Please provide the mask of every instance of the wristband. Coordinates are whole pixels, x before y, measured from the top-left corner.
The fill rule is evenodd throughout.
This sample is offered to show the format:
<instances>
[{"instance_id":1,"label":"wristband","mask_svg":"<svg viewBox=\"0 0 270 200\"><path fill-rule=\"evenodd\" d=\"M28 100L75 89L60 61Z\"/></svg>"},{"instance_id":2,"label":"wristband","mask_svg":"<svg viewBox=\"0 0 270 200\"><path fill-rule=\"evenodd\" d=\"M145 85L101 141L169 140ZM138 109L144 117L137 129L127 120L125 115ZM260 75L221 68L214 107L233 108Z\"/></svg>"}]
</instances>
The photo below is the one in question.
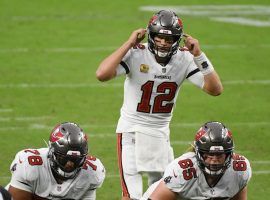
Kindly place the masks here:
<instances>
[{"instance_id":1,"label":"wristband","mask_svg":"<svg viewBox=\"0 0 270 200\"><path fill-rule=\"evenodd\" d=\"M207 75L213 72L214 70L214 68L210 61L204 53L202 52L199 56L195 57L194 56L194 61L197 66L202 73L203 75Z\"/></svg>"}]
</instances>

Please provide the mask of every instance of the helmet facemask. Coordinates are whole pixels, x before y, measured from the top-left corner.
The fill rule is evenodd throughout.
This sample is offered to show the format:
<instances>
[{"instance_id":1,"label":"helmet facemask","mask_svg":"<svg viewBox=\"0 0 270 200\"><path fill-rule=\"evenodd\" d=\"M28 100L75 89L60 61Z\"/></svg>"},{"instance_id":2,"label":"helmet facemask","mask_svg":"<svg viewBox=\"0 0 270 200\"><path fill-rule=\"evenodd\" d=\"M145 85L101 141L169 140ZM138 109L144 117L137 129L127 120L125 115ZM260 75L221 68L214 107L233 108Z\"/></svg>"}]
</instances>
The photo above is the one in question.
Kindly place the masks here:
<instances>
[{"instance_id":1,"label":"helmet facemask","mask_svg":"<svg viewBox=\"0 0 270 200\"><path fill-rule=\"evenodd\" d=\"M156 56L160 58L171 58L172 55L176 53L179 45L180 39L181 38L177 36L173 36L164 34L149 34L148 39L151 44L152 49L155 55ZM155 38L156 36L162 39L168 40L168 39L165 38L169 38L169 40L170 41L172 41L172 43L170 47L169 48L167 47L158 46L156 43Z\"/></svg>"},{"instance_id":2,"label":"helmet facemask","mask_svg":"<svg viewBox=\"0 0 270 200\"><path fill-rule=\"evenodd\" d=\"M230 166L230 164L232 156L232 152L228 153L220 152L211 152L211 153L195 150L197 159L199 164L199 166L203 172L207 174L212 176L216 176L224 173L226 169ZM223 163L214 164L210 164L205 161L207 156L205 155L216 156L218 157L221 156L222 154L226 155Z\"/></svg>"},{"instance_id":3,"label":"helmet facemask","mask_svg":"<svg viewBox=\"0 0 270 200\"><path fill-rule=\"evenodd\" d=\"M81 169L81 168L83 165L86 158L86 156L72 156L62 155L61 153L53 152L53 151L49 153L50 162L52 170L65 179L70 179L75 177Z\"/></svg>"}]
</instances>

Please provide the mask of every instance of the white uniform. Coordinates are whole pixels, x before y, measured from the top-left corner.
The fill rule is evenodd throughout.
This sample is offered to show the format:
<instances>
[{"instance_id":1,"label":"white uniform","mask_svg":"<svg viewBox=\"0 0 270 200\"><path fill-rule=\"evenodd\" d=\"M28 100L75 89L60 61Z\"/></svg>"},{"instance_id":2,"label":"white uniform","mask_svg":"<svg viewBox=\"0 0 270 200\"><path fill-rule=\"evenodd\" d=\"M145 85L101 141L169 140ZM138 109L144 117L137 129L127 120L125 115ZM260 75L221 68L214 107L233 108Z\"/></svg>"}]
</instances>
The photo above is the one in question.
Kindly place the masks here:
<instances>
[{"instance_id":1,"label":"white uniform","mask_svg":"<svg viewBox=\"0 0 270 200\"><path fill-rule=\"evenodd\" d=\"M252 174L250 164L248 160L244 157L240 155L234 154L233 158L232 158L230 167L226 171L218 182L214 187L210 187L206 181L204 174L198 166L197 160L194 152L189 152L181 156L173 161L166 169L162 180L163 180L168 188L179 195L179 199L183 200L194 199L207 199L216 198L229 199L236 195L240 191L247 185L250 179ZM148 189L141 200L146 200L151 194L159 183L155 183Z\"/></svg>"},{"instance_id":2,"label":"white uniform","mask_svg":"<svg viewBox=\"0 0 270 200\"><path fill-rule=\"evenodd\" d=\"M204 78L193 59L193 55L186 51L182 51L178 50L176 54L172 56L168 64L164 67L157 63L154 56L148 49L148 44L140 44L138 47L130 49L120 63L117 69L117 76L126 74L124 86L124 101L121 110L121 115L115 132L123 134L118 134L118 151L119 169L121 177L123 196L129 197L133 199L139 199L142 195L142 180L140 172L147 172L149 176L148 183L151 184L155 181L160 179L166 167L173 159L173 152L170 143L169 136L170 132L169 127L173 110L181 85L186 78L200 88L203 88L204 82Z\"/></svg>"},{"instance_id":3,"label":"white uniform","mask_svg":"<svg viewBox=\"0 0 270 200\"><path fill-rule=\"evenodd\" d=\"M105 176L105 170L103 165L99 159L89 156L88 156L86 161L83 167L75 178L66 180L62 184L58 184L55 179L52 173L48 158L48 148L36 149L38 150L30 149L19 151L11 165L11 170L12 176L10 184L12 186L19 189L24 190L40 197L48 199L74 199L94 200L96 197L95 190L101 186L104 180Z\"/></svg>"},{"instance_id":4,"label":"white uniform","mask_svg":"<svg viewBox=\"0 0 270 200\"><path fill-rule=\"evenodd\" d=\"M203 76L194 62L193 55L186 51L182 51L178 50L176 54L172 56L169 63L164 67L157 63L153 54L148 49L148 44L142 44L137 48L133 48L129 50L118 67L116 75L127 74L124 86L124 101L121 110L121 116L119 120L116 132L118 133L129 132L135 132L141 128L156 130L158 135L159 133L169 135L169 124L171 120L173 108L175 104L180 87L184 80L187 79L202 89L204 82Z\"/></svg>"}]
</instances>

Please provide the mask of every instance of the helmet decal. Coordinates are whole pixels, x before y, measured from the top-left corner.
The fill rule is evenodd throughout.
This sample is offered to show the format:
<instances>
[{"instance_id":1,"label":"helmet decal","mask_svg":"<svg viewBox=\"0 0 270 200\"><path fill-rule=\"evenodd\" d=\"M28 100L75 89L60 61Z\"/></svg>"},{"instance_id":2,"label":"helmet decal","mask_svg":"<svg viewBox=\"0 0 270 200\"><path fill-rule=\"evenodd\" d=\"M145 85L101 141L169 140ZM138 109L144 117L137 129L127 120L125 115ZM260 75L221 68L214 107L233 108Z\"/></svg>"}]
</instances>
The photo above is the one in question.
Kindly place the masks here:
<instances>
[{"instance_id":1,"label":"helmet decal","mask_svg":"<svg viewBox=\"0 0 270 200\"><path fill-rule=\"evenodd\" d=\"M57 125L51 134L50 138L50 142L55 142L62 138L64 135L60 130L60 125Z\"/></svg>"},{"instance_id":2,"label":"helmet decal","mask_svg":"<svg viewBox=\"0 0 270 200\"><path fill-rule=\"evenodd\" d=\"M232 133L229 129L227 132L228 137L232 138Z\"/></svg>"},{"instance_id":3,"label":"helmet decal","mask_svg":"<svg viewBox=\"0 0 270 200\"><path fill-rule=\"evenodd\" d=\"M154 24L154 20L155 22L158 17L159 16L155 15L153 16L152 17L149 21L148 25L152 24L153 22Z\"/></svg>"},{"instance_id":4,"label":"helmet decal","mask_svg":"<svg viewBox=\"0 0 270 200\"><path fill-rule=\"evenodd\" d=\"M201 137L205 135L206 133L206 129L205 131L204 127L201 127L197 133L196 133L195 137L195 141L197 141L201 139Z\"/></svg>"},{"instance_id":5,"label":"helmet decal","mask_svg":"<svg viewBox=\"0 0 270 200\"><path fill-rule=\"evenodd\" d=\"M179 17L178 19L178 23L181 28L183 28L183 23L181 19Z\"/></svg>"}]
</instances>

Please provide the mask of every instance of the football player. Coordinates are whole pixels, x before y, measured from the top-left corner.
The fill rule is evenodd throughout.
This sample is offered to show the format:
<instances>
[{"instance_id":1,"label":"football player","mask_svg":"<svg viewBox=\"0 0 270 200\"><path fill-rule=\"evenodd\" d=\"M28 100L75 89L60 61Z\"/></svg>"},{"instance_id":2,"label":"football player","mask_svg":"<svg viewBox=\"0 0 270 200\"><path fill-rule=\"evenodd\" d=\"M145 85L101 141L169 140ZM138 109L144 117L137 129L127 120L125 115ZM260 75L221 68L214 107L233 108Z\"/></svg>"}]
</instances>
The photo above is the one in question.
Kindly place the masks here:
<instances>
[{"instance_id":1,"label":"football player","mask_svg":"<svg viewBox=\"0 0 270 200\"><path fill-rule=\"evenodd\" d=\"M248 159L241 155L234 153L234 144L231 132L220 122L207 122L198 131L195 137L193 151L182 155L169 164L165 171L163 178L149 187L141 200L145 200L149 199L154 200L165 200L188 199L220 199L247 200L247 185L252 173Z\"/></svg>"},{"instance_id":2,"label":"football player","mask_svg":"<svg viewBox=\"0 0 270 200\"><path fill-rule=\"evenodd\" d=\"M92 200L96 199L96 189L102 186L105 176L105 170L103 165L99 159L92 156L88 155L88 143L86 134L83 131L76 123L66 122L56 126L50 134L49 144L49 148L33 149L26 149L18 152L14 160L11 165L12 178L7 188L12 195L14 200L50 199L83 199Z\"/></svg>"},{"instance_id":3,"label":"football player","mask_svg":"<svg viewBox=\"0 0 270 200\"><path fill-rule=\"evenodd\" d=\"M143 189L141 172L147 172L149 177L148 184L151 184L161 178L167 164L174 159L169 137L170 132L169 125L176 99L182 84L186 79L209 94L216 96L222 93L223 88L218 75L208 58L201 50L198 40L186 34L183 34L183 25L181 20L173 11L163 10L153 16L148 23L147 29L138 29L134 31L123 45L101 62L96 72L97 78L101 81L106 81L121 75L126 75L124 86L124 101L121 110L121 115L116 128L118 144L118 162L122 188L122 193L123 199L138 199L143 195L142 187ZM179 42L183 37L185 46L179 50ZM148 42L144 44L140 43L144 38L147 33L148 37Z\"/></svg>"}]
</instances>

